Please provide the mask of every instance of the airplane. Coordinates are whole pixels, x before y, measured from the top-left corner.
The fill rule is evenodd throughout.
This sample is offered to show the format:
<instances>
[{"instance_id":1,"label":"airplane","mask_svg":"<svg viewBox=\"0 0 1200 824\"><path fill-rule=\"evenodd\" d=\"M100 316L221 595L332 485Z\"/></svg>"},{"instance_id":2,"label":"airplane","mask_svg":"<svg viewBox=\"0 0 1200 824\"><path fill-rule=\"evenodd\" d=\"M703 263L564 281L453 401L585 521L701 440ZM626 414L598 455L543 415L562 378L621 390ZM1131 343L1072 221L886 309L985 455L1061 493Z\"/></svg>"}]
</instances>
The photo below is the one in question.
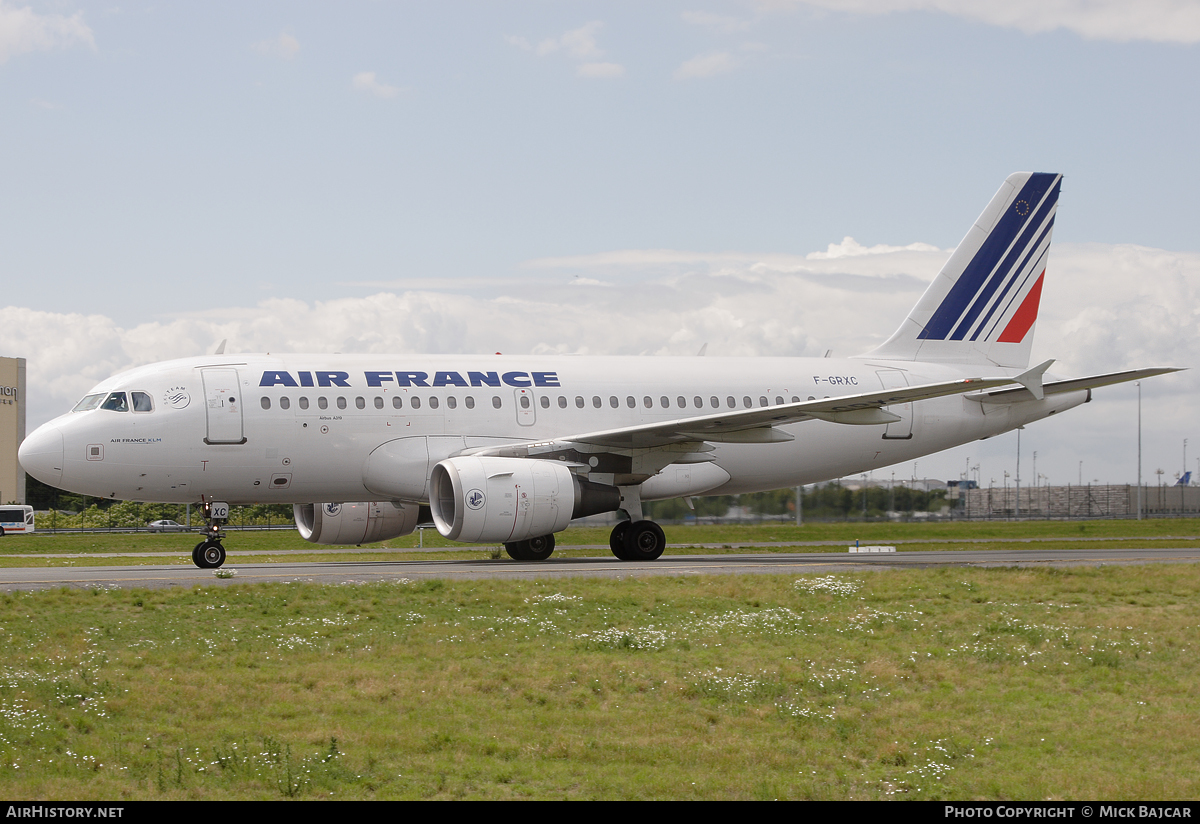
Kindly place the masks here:
<instances>
[{"instance_id":1,"label":"airplane","mask_svg":"<svg viewBox=\"0 0 1200 824\"><path fill-rule=\"evenodd\" d=\"M853 358L592 357L525 355L212 355L137 367L96 384L71 411L39 427L20 444L19 460L28 473L48 485L91 496L151 502L200 503L206 522L192 559L202 569L224 564L223 531L231 504L291 503L300 535L315 544L363 544L406 535L430 519L446 539L503 545L514 561L546 560L572 518L618 512L609 547L621 561L654 560L667 548L662 528L642 515L644 501L789 488L874 470L1011 430L1089 402L1094 388L1179 370L1151 367L1071 379L1050 375L1051 361L1028 367L1062 177L1048 172L1010 175L894 334L874 350Z\"/></svg>"}]
</instances>

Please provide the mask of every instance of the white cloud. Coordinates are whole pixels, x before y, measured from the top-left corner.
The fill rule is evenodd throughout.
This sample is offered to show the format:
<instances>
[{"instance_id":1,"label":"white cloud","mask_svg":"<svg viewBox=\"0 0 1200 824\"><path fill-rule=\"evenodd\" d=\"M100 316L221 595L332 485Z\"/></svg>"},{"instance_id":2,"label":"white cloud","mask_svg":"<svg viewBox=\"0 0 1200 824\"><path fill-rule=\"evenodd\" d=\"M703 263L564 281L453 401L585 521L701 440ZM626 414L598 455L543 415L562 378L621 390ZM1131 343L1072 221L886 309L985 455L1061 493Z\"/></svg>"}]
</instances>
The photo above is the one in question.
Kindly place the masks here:
<instances>
[{"instance_id":1,"label":"white cloud","mask_svg":"<svg viewBox=\"0 0 1200 824\"><path fill-rule=\"evenodd\" d=\"M734 58L727 52L717 52L698 56L684 62L675 70L673 76L676 80L705 78L728 72L735 68L737 64Z\"/></svg>"},{"instance_id":2,"label":"white cloud","mask_svg":"<svg viewBox=\"0 0 1200 824\"><path fill-rule=\"evenodd\" d=\"M870 247L861 246L854 238L846 236L841 243L830 243L825 252L815 252L807 254L806 259L811 260L816 260L863 256L864 255L885 254L903 251L938 252L937 247L922 243L916 243L901 247L878 244Z\"/></svg>"},{"instance_id":3,"label":"white cloud","mask_svg":"<svg viewBox=\"0 0 1200 824\"><path fill-rule=\"evenodd\" d=\"M352 80L352 85L354 89L382 98L393 98L399 94L400 88L383 83L378 80L375 72L365 71L355 74Z\"/></svg>"},{"instance_id":4,"label":"white cloud","mask_svg":"<svg viewBox=\"0 0 1200 824\"><path fill-rule=\"evenodd\" d=\"M525 51L531 51L542 57L563 53L571 59L578 61L577 74L582 77L593 78L614 78L624 76L626 70L622 64L597 60L606 53L597 44L597 36L604 24L600 21L592 21L579 28L568 31L556 37L544 39L533 47L526 38L518 36L505 36L506 42Z\"/></svg>"},{"instance_id":5,"label":"white cloud","mask_svg":"<svg viewBox=\"0 0 1200 824\"><path fill-rule=\"evenodd\" d=\"M83 45L96 49L93 31L84 23L82 11L70 17L58 14L40 15L27 6L19 8L0 0L0 65L11 57L26 53Z\"/></svg>"},{"instance_id":6,"label":"white cloud","mask_svg":"<svg viewBox=\"0 0 1200 824\"><path fill-rule=\"evenodd\" d=\"M563 49L573 58L584 60L597 58L603 55L604 51L597 46L596 35L603 27L603 23L599 21L592 21L577 29L568 31L558 37L544 40L539 43L536 50L539 55L544 56Z\"/></svg>"},{"instance_id":7,"label":"white cloud","mask_svg":"<svg viewBox=\"0 0 1200 824\"><path fill-rule=\"evenodd\" d=\"M275 38L254 43L254 49L262 54L289 60L295 57L301 48L297 38L285 32L280 34Z\"/></svg>"},{"instance_id":8,"label":"white cloud","mask_svg":"<svg viewBox=\"0 0 1200 824\"><path fill-rule=\"evenodd\" d=\"M807 5L840 12L879 14L904 11L934 11L1032 33L1066 29L1088 39L1120 41L1143 40L1165 42L1200 43L1200 5L1192 0L1021 0L759 0L757 5L766 10Z\"/></svg>"}]
</instances>

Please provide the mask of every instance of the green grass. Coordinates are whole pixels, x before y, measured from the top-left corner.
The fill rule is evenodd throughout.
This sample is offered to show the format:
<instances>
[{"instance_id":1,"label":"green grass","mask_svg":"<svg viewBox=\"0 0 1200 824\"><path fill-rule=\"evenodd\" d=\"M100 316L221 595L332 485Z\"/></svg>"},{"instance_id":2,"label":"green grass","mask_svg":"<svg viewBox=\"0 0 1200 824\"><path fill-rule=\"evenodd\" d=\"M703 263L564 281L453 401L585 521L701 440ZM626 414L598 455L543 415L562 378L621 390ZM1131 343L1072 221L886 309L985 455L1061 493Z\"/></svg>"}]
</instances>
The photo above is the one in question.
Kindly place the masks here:
<instances>
[{"instance_id":1,"label":"green grass","mask_svg":"<svg viewBox=\"0 0 1200 824\"><path fill-rule=\"evenodd\" d=\"M1200 519L1159 519L1099 521L906 523L891 524L819 523L799 527L779 524L714 526L666 526L669 554L703 554L735 552L843 552L852 542L897 544L899 551L1036 548L1126 548L1166 542L1175 547L1200 547ZM0 538L0 567L154 564L191 564L190 551L199 538L196 534L103 533L75 534L37 534ZM235 563L380 560L388 556L388 549L415 549L421 540L427 548L453 549L458 551L403 555L406 560L483 558L495 550L496 546L456 544L441 537L434 529L425 529L423 537L414 534L362 547L358 553L321 555L328 548L307 543L293 530L229 532L225 545ZM556 557L608 556L609 528L575 527L557 535ZM35 559L32 554L97 556L71 559ZM804 546L751 547L756 543L800 544ZM283 551L302 551L304 555L272 556ZM148 553L175 552L174 557L152 557ZM119 553L125 557L107 558L97 557L106 553Z\"/></svg>"},{"instance_id":2,"label":"green grass","mask_svg":"<svg viewBox=\"0 0 1200 824\"><path fill-rule=\"evenodd\" d=\"M632 577L619 580L400 582L350 586L216 584L187 590L65 590L0 595L0 795L48 799L400 798L1189 799L1200 794L1194 763L1200 695L1196 680L1200 565L1160 565L1091 569L939 569L817 576Z\"/></svg>"}]
</instances>

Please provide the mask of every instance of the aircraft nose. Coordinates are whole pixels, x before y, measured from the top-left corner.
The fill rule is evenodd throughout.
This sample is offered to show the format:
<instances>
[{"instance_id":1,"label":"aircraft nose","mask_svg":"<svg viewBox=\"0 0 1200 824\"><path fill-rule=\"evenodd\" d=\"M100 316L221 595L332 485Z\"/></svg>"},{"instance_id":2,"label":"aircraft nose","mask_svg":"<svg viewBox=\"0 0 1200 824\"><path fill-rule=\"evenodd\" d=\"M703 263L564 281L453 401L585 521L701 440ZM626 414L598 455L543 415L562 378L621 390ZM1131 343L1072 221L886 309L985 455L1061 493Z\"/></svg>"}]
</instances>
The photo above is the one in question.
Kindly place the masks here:
<instances>
[{"instance_id":1,"label":"aircraft nose","mask_svg":"<svg viewBox=\"0 0 1200 824\"><path fill-rule=\"evenodd\" d=\"M24 439L19 448L18 459L24 470L41 482L53 486L61 486L62 469L64 462L64 441L61 431L56 427L44 424Z\"/></svg>"}]
</instances>

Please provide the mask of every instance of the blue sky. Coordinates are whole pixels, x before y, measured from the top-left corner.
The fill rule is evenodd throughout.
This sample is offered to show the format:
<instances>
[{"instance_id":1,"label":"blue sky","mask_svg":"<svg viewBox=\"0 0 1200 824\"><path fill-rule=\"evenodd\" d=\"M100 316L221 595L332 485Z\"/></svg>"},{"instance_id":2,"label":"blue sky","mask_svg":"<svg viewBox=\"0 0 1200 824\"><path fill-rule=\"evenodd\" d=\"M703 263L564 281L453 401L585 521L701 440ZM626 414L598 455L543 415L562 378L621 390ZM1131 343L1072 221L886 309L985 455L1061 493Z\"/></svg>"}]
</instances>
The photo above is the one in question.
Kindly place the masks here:
<instances>
[{"instance_id":1,"label":"blue sky","mask_svg":"<svg viewBox=\"0 0 1200 824\"><path fill-rule=\"evenodd\" d=\"M851 354L890 332L1006 175L1021 169L1066 174L1058 220L1047 297L1064 305L1051 330L1044 312L1035 351L1075 374L1144 365L1191 365L1198 248L1200 6L1181 2L895 0L718 2L178 3L0 2L0 268L5 291L0 350L31 359L31 425L49 417L110 371L151 360L203 352L229 337L231 349L378 351L382 348L689 354L708 341L710 354ZM939 250L849 255L826 273L846 277L845 289L720 307L718 283L742 282L765 267L788 276L847 235L866 248L926 244ZM1111 406L1053 437L1064 477L1080 449L1092 453L1110 480L1128 480L1129 461L1089 446L1075 430L1120 432L1128 419L1128 391L1114 388ZM1161 463L1179 450L1200 386L1186 377L1162 380ZM853 286L853 277L914 277L892 297ZM549 316L569 316L571 324L529 331ZM647 314L648 294L671 310Z\"/></svg>"}]
</instances>

